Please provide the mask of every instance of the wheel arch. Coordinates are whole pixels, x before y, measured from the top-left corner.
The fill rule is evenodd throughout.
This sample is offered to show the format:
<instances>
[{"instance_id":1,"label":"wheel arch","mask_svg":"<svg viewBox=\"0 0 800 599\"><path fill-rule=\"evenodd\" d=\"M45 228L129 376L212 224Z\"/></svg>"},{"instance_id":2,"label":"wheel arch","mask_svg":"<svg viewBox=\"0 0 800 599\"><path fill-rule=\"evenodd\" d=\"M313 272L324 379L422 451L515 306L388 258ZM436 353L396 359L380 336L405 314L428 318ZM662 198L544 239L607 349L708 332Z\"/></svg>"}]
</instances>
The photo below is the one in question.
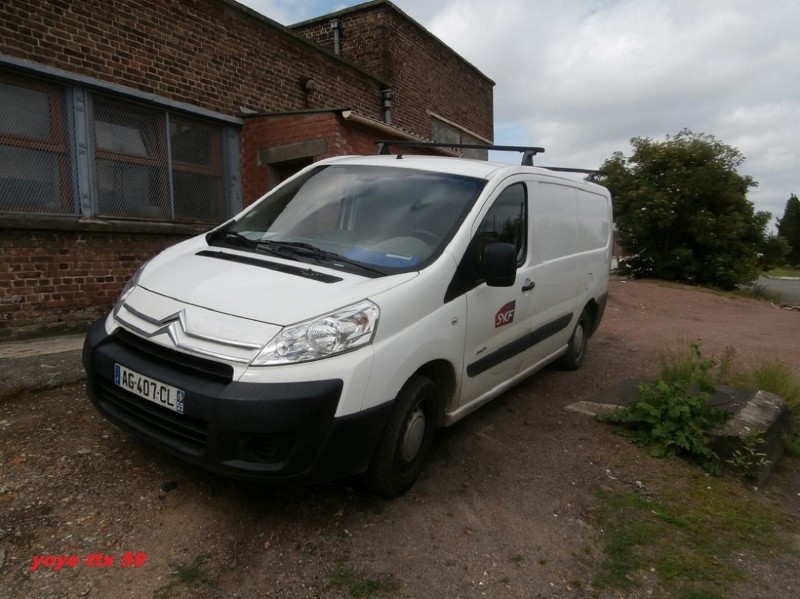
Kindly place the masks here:
<instances>
[{"instance_id":1,"label":"wheel arch","mask_svg":"<svg viewBox=\"0 0 800 599\"><path fill-rule=\"evenodd\" d=\"M596 329L598 324L597 317L599 309L597 302L593 298L588 301L583 310L587 315L589 319L589 335L593 334Z\"/></svg>"},{"instance_id":2,"label":"wheel arch","mask_svg":"<svg viewBox=\"0 0 800 599\"><path fill-rule=\"evenodd\" d=\"M587 315L590 321L589 334L591 337L598 328L604 313L608 295L607 292L596 298L590 298L584 307L584 311Z\"/></svg>"},{"instance_id":3,"label":"wheel arch","mask_svg":"<svg viewBox=\"0 0 800 599\"><path fill-rule=\"evenodd\" d=\"M432 381L439 393L439 404L437 407L437 413L436 426L441 427L444 422L444 417L445 407L452 402L456 392L457 385L455 371L452 364L445 360L432 360L418 368L415 374L423 376Z\"/></svg>"}]
</instances>

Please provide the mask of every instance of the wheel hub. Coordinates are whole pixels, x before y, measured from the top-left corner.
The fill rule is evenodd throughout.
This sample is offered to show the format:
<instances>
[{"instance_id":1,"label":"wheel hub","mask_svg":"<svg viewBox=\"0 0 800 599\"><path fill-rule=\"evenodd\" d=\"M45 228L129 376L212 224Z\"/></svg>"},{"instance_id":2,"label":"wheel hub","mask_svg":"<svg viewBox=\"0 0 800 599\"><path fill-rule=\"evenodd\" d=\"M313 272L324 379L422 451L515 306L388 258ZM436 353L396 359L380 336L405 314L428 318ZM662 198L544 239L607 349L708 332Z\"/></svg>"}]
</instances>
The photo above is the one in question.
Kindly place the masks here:
<instances>
[{"instance_id":1,"label":"wheel hub","mask_svg":"<svg viewBox=\"0 0 800 599\"><path fill-rule=\"evenodd\" d=\"M426 426L426 420L424 411L418 406L410 416L406 427L401 449L401 456L404 462L410 462L414 460L418 454L423 442Z\"/></svg>"},{"instance_id":2,"label":"wheel hub","mask_svg":"<svg viewBox=\"0 0 800 599\"><path fill-rule=\"evenodd\" d=\"M585 340L585 334L583 326L578 326L574 334L574 355L579 356L583 351Z\"/></svg>"}]
</instances>

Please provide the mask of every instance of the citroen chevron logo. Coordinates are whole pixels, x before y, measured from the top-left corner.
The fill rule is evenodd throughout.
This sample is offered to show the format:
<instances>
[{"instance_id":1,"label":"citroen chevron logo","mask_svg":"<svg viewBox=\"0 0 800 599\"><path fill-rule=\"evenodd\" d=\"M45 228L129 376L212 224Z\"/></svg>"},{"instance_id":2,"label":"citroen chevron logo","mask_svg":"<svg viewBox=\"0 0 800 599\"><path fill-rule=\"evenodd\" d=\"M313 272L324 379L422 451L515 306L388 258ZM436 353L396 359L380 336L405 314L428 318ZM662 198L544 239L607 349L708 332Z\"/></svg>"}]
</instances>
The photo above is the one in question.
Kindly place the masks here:
<instances>
[{"instance_id":1,"label":"citroen chevron logo","mask_svg":"<svg viewBox=\"0 0 800 599\"><path fill-rule=\"evenodd\" d=\"M118 315L118 319L147 337L150 338L163 334L167 334L174 346L178 347L180 344L178 326L184 334L187 330L185 318L185 311L181 310L160 319L156 319L141 312L126 303L124 307L128 312L152 325L158 326L153 330L149 331L145 331L138 327L133 327L132 323L127 322Z\"/></svg>"},{"instance_id":2,"label":"citroen chevron logo","mask_svg":"<svg viewBox=\"0 0 800 599\"><path fill-rule=\"evenodd\" d=\"M183 309L162 319L158 323L162 325L152 333L153 336L164 333L168 335L173 344L177 347L179 345L178 326L180 326L181 330L185 333L187 329L185 322L185 313Z\"/></svg>"}]
</instances>

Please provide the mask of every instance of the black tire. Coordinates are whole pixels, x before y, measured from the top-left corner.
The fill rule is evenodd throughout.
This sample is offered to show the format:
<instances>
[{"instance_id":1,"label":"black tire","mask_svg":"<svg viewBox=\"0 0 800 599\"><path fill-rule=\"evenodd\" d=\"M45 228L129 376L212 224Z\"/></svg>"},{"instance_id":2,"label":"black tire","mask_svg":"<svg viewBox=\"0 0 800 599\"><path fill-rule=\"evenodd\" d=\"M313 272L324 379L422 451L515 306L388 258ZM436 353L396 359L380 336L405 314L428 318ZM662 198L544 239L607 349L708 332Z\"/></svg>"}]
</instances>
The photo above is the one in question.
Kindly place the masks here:
<instances>
[{"instance_id":1,"label":"black tire","mask_svg":"<svg viewBox=\"0 0 800 599\"><path fill-rule=\"evenodd\" d=\"M588 341L591 331L591 326L590 319L586 311L582 311L572 335L569 341L566 353L557 361L557 366L563 370L573 371L580 368L585 358Z\"/></svg>"},{"instance_id":2,"label":"black tire","mask_svg":"<svg viewBox=\"0 0 800 599\"><path fill-rule=\"evenodd\" d=\"M403 387L397 396L394 408L386 424L370 466L365 474L365 482L368 488L380 495L391 498L399 496L411 488L420 475L431 446L436 426L439 397L436 387L428 378L415 374Z\"/></svg>"}]
</instances>

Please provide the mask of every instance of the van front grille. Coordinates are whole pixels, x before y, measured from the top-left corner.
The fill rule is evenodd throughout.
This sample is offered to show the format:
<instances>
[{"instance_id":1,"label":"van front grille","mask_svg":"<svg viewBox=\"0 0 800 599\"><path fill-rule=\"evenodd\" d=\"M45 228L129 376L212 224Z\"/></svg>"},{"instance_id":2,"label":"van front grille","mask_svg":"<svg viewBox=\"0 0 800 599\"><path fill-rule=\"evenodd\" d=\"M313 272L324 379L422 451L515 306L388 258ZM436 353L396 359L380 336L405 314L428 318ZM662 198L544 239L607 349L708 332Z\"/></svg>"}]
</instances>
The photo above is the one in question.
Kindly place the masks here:
<instances>
[{"instance_id":1,"label":"van front grille","mask_svg":"<svg viewBox=\"0 0 800 599\"><path fill-rule=\"evenodd\" d=\"M226 383L232 382L233 376L233 367L224 363L180 352L157 344L120 328L114 335L115 340L123 347L129 351L143 358L152 359L168 364L172 368L190 375L199 375Z\"/></svg>"}]
</instances>

